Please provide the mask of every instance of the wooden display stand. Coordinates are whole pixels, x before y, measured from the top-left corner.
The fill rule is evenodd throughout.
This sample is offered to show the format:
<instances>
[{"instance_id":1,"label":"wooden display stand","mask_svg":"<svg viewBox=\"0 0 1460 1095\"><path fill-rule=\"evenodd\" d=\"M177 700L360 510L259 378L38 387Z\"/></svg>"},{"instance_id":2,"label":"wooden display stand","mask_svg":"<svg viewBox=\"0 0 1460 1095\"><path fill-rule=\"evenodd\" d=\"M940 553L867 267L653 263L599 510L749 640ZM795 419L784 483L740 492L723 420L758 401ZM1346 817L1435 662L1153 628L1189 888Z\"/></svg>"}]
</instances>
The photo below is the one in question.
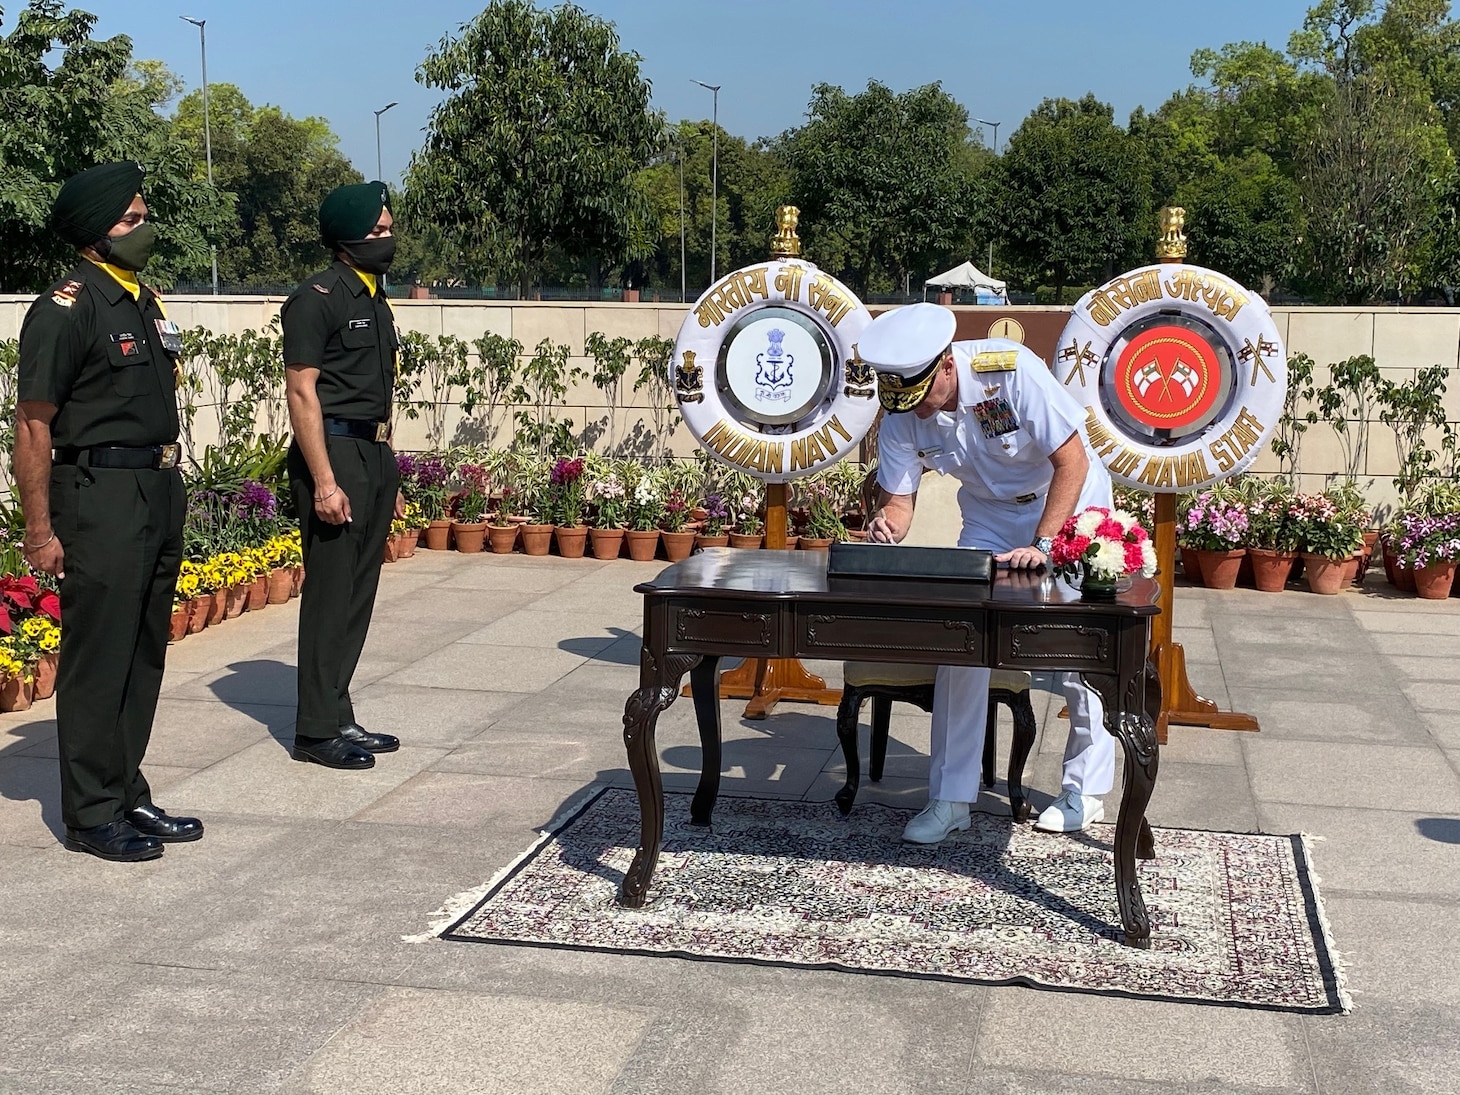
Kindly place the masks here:
<instances>
[{"instance_id":1,"label":"wooden display stand","mask_svg":"<svg viewBox=\"0 0 1460 1095\"><path fill-rule=\"evenodd\" d=\"M719 693L720 699L749 699L742 717L749 720L764 720L778 703L784 701L813 703L828 706L837 706L841 698L841 690L828 688L823 678L809 672L797 658L785 659L748 659L739 667L721 675ZM770 483L766 489L766 548L783 550L787 544L787 486L783 483ZM686 685L680 694L687 696L692 695L690 686Z\"/></svg>"}]
</instances>

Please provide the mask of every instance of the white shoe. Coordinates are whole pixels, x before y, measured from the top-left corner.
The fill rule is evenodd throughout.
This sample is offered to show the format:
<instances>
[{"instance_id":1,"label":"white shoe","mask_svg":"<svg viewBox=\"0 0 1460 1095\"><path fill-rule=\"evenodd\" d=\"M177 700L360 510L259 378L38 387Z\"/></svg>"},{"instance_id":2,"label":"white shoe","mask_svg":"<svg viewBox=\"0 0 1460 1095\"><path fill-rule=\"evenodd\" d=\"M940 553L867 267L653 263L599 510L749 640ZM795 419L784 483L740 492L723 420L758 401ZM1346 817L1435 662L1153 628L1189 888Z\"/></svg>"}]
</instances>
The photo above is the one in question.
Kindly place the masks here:
<instances>
[{"instance_id":1,"label":"white shoe","mask_svg":"<svg viewBox=\"0 0 1460 1095\"><path fill-rule=\"evenodd\" d=\"M966 830L971 826L969 803L932 799L924 810L914 817L905 827L902 837L903 841L920 844L937 844L955 831Z\"/></svg>"},{"instance_id":2,"label":"white shoe","mask_svg":"<svg viewBox=\"0 0 1460 1095\"><path fill-rule=\"evenodd\" d=\"M1097 797L1083 795L1077 791L1065 790L1054 802L1039 815L1034 826L1037 830L1049 832L1080 832L1104 818L1103 801Z\"/></svg>"}]
</instances>

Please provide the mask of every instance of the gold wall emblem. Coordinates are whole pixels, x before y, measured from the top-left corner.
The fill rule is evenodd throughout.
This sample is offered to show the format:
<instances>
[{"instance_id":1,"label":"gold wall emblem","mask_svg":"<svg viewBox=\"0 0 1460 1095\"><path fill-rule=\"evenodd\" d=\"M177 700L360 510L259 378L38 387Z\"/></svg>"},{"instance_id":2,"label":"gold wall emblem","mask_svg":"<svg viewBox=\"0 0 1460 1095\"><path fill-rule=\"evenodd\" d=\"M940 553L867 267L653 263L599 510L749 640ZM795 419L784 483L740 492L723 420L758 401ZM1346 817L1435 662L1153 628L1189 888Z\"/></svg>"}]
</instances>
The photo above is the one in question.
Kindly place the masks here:
<instances>
[{"instance_id":1,"label":"gold wall emblem","mask_svg":"<svg viewBox=\"0 0 1460 1095\"><path fill-rule=\"evenodd\" d=\"M776 259L796 257L801 254L801 243L796 231L799 218L799 209L794 206L784 205L777 207L775 212L777 231L771 242L771 258Z\"/></svg>"}]
</instances>

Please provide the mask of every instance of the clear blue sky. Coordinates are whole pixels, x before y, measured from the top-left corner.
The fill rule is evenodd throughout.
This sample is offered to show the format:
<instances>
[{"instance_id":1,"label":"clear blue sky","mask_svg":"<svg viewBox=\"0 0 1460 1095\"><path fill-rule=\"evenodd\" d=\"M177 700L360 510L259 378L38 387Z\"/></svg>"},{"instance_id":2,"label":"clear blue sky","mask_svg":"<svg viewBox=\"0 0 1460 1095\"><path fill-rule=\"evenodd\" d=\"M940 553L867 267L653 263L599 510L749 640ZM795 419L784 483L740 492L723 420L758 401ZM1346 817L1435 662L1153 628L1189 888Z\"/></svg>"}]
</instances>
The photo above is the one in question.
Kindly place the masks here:
<instances>
[{"instance_id":1,"label":"clear blue sky","mask_svg":"<svg viewBox=\"0 0 1460 1095\"><path fill-rule=\"evenodd\" d=\"M1192 82L1188 64L1193 49L1249 39L1283 49L1309 5L1301 0L1227 0L1219 4L1173 4L1165 0L1002 2L956 0L918 5L871 0L758 0L585 0L582 6L616 24L623 47L640 53L656 106L672 120L710 117L712 95L690 81L720 84L719 119L727 131L750 139L777 134L802 122L813 83L827 82L855 92L875 78L900 91L936 80L976 117L1000 122L999 144L1043 98L1093 93L1113 106L1121 123L1138 104L1154 109L1175 90ZM399 101L381 120L384 174L394 183L404 170L439 96L414 81L415 69L430 47L481 10L483 0L150 0L82 0L74 5L99 15L98 35L128 34L138 57L161 59L195 89L201 82L198 31L178 16L207 19L209 80L237 84L255 104L273 103L294 116L321 115L330 121L348 158L369 178L375 175L375 109Z\"/></svg>"}]
</instances>

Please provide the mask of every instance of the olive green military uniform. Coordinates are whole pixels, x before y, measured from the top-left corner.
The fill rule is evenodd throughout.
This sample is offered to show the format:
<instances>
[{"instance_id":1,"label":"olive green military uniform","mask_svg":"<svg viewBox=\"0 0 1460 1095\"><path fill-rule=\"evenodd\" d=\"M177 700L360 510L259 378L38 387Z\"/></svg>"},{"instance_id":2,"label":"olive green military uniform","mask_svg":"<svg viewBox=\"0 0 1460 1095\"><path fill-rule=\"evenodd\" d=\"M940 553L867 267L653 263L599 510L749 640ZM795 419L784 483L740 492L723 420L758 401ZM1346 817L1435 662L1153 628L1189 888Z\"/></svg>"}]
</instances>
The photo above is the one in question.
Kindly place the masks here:
<instances>
[{"instance_id":1,"label":"olive green military uniform","mask_svg":"<svg viewBox=\"0 0 1460 1095\"><path fill-rule=\"evenodd\" d=\"M355 722L349 687L369 629L383 555L400 481L393 451L385 437L391 411L398 344L392 312L382 292L372 295L359 274L343 261L336 261L330 268L304 281L285 302L282 310L284 362L320 369L316 390L324 420L329 458L338 487L349 498L352 521L338 526L322 521L314 511L315 484L296 441L289 450L289 474L301 529L306 579L302 589L299 628L297 738L320 739L339 736L339 728Z\"/></svg>"},{"instance_id":2,"label":"olive green military uniform","mask_svg":"<svg viewBox=\"0 0 1460 1095\"><path fill-rule=\"evenodd\" d=\"M49 482L50 522L64 552L64 577L60 583L63 626L57 687L57 713L63 822L79 830L120 821L126 809L151 805L150 789L139 768L149 741L162 679L172 603L181 561L185 495L174 448L179 432L174 358L162 341L174 337L154 294L143 285L138 300L100 266L85 261L31 305L21 332L17 399L54 404L58 409L51 426L55 457Z\"/></svg>"}]
</instances>

